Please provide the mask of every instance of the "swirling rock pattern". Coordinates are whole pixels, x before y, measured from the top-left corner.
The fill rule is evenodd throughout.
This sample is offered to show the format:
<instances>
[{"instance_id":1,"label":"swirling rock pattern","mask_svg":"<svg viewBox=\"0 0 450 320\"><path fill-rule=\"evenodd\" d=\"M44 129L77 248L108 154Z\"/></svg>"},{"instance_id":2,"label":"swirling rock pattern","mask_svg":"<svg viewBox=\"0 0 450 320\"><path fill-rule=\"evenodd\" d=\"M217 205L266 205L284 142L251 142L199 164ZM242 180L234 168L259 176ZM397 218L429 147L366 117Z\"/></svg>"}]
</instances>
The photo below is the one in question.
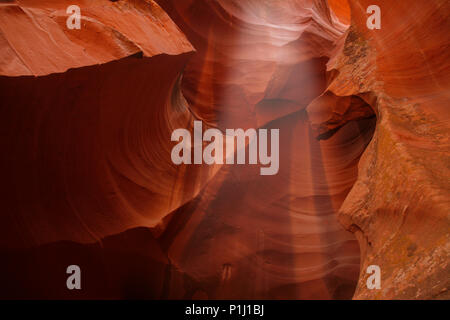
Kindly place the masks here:
<instances>
[{"instance_id":1,"label":"swirling rock pattern","mask_svg":"<svg viewBox=\"0 0 450 320\"><path fill-rule=\"evenodd\" d=\"M447 296L448 252L448 119L448 57L444 46L447 4L437 0L409 5L377 1L383 11L383 29L370 32L365 26L367 1L313 0L163 0L77 1L83 15L81 31L66 29L68 0L18 0L0 3L0 100L3 156L0 165L3 180L0 234L0 254L9 262L1 265L1 298L185 298L238 298L310 299L433 298ZM193 120L202 120L206 128L280 128L280 170L276 176L261 176L257 165L174 165L171 160L171 132L178 127L193 131ZM60 289L65 280L65 266L77 260L86 274L83 293ZM373 263L382 268L382 290L366 289L366 268ZM395 23L406 12L412 23Z\"/></svg>"},{"instance_id":2,"label":"swirling rock pattern","mask_svg":"<svg viewBox=\"0 0 450 320\"><path fill-rule=\"evenodd\" d=\"M88 1L80 3L83 16L81 32L67 29L63 15L70 2L56 1L41 2L27 1L1 5L2 35L7 41L6 52L13 52L11 63L3 64L1 81L2 121L2 145L8 157L2 157L3 207L2 245L19 244L9 240L10 236L20 239L20 245L33 245L61 240L87 242L134 227L155 225L168 213L196 195L208 174L200 175L195 167L190 178L171 162L169 141L172 129L185 126L192 118L178 89L180 73L194 49L172 21L156 3L143 1L114 3L106 1ZM184 183L182 179L199 180L198 185Z\"/></svg>"},{"instance_id":3,"label":"swirling rock pattern","mask_svg":"<svg viewBox=\"0 0 450 320\"><path fill-rule=\"evenodd\" d=\"M385 1L349 1L352 12L352 26L346 36L342 51L328 63L328 70L338 70L338 75L327 90L338 96L359 96L373 107L378 119L375 134L360 162L358 180L339 211L339 217L344 226L356 233L361 246L361 275L354 299L401 299L448 298L450 249L449 244L449 154L450 111L448 107L450 87L449 50L450 39L447 31L450 26L448 15L450 8L448 1L416 1L405 3ZM366 28L366 8L374 3L380 6L383 15L381 29L372 31ZM369 265L379 265L382 272L381 290L368 290L366 284L368 275L364 272ZM348 112L339 118L345 122L361 115ZM317 124L327 126L326 120Z\"/></svg>"},{"instance_id":4,"label":"swirling rock pattern","mask_svg":"<svg viewBox=\"0 0 450 320\"><path fill-rule=\"evenodd\" d=\"M203 285L195 295L213 298L349 298L353 289L353 281L358 276L359 253L354 241L337 223L335 214L355 180L357 161L371 137L373 126L372 120L350 123L331 139L322 142L315 138L304 109L327 87L326 64L335 47L335 43L345 30L345 26L331 15L325 1L158 1L198 50L185 69L182 85L183 93L195 115L211 125L221 128L254 127L280 128L280 173L272 178L258 176L258 169L250 166L223 169L204 189L184 225L180 227L175 213L165 232L170 232L171 228L183 228L166 243L171 260Z\"/></svg>"}]
</instances>

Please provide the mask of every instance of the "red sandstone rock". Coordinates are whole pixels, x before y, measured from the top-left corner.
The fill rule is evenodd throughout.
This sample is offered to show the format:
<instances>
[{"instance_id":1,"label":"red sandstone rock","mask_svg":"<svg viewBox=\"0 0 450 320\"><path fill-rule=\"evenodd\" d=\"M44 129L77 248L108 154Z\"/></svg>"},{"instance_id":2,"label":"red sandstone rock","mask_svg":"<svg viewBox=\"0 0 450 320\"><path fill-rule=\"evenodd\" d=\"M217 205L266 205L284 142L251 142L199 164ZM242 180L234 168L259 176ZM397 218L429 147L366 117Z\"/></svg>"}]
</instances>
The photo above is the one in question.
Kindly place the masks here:
<instances>
[{"instance_id":1,"label":"red sandstone rock","mask_svg":"<svg viewBox=\"0 0 450 320\"><path fill-rule=\"evenodd\" d=\"M93 1L85 0L76 2L82 13L82 28L78 30L69 30L66 26L67 15L65 10L74 2L66 0L59 1L51 0L38 1L30 0L22 0L0 4L0 14L2 53L0 57L0 74L9 76L32 75L44 75L66 71L67 69L106 63L139 53L146 57L150 57L160 54L178 54L191 51L192 47L165 13L153 1L121 1L115 4L108 0L99 0Z\"/></svg>"},{"instance_id":2,"label":"red sandstone rock","mask_svg":"<svg viewBox=\"0 0 450 320\"><path fill-rule=\"evenodd\" d=\"M358 270L359 253L352 238L339 228L335 215L356 177L356 164L372 133L372 120L349 124L330 140L319 142L312 131L304 110L326 87L326 62L335 50L335 42L344 31L344 25L332 18L325 1L281 1L277 2L249 1L175 1L161 0L160 3L193 44L197 52L190 61L183 76L183 92L195 115L205 121L221 128L256 127L280 128L280 173L273 177L260 177L255 166L224 167L205 188L181 226L177 219L179 212L173 215L165 231L170 233L169 256L176 265L202 284L201 294L210 298L244 298L325 299L350 297Z\"/></svg>"},{"instance_id":3,"label":"red sandstone rock","mask_svg":"<svg viewBox=\"0 0 450 320\"><path fill-rule=\"evenodd\" d=\"M334 42L346 28L331 16L325 1L273 1L269 2L256 0L238 1L231 0L217 1L182 1L158 0L161 5L180 27L198 51L187 66L183 78L183 92L195 115L208 123L224 128L233 127L259 127L272 120L305 108L315 97L321 93L325 84L324 65L334 46Z\"/></svg>"},{"instance_id":4,"label":"red sandstone rock","mask_svg":"<svg viewBox=\"0 0 450 320\"><path fill-rule=\"evenodd\" d=\"M335 14L340 21L345 24L350 24L351 20L351 13L349 4L347 0L328 0L328 3L330 7L332 14Z\"/></svg>"},{"instance_id":5,"label":"red sandstone rock","mask_svg":"<svg viewBox=\"0 0 450 320\"><path fill-rule=\"evenodd\" d=\"M449 189L449 123L450 115L448 106L450 83L448 40L450 6L447 1L429 1L398 2L386 1L350 1L352 12L352 26L345 38L342 50L328 63L328 70L338 72L328 90L338 96L366 96L365 100L375 110L378 120L374 137L361 159L358 179L340 210L340 221L350 230L355 232L360 242L362 258L360 279L354 298L359 299L413 299L448 298L449 276ZM373 4L379 5L382 12L382 25L380 30L369 30L366 26L367 15L364 9ZM381 290L368 290L366 284L367 275L364 270L370 265L379 265L382 272ZM339 118L344 121L359 118L360 114L348 114ZM318 123L319 127L333 129L323 116L324 121ZM310 106L309 114L314 113L314 106Z\"/></svg>"},{"instance_id":6,"label":"red sandstone rock","mask_svg":"<svg viewBox=\"0 0 450 320\"><path fill-rule=\"evenodd\" d=\"M0 5L1 35L7 40L6 53L16 54L24 64L13 65L8 63L10 56L2 59L0 85L2 142L3 153L9 155L1 160L3 205L0 243L4 246L34 245L61 240L88 242L138 226L154 226L167 214L195 196L213 168L207 168L202 176L195 167L190 174L182 175L183 169L174 165L170 157L170 138L173 128L185 126L192 118L179 91L179 76L193 49L182 33L157 4L143 1L133 2L88 1L80 3L83 19L81 31L66 29L63 14L69 1L21 1Z\"/></svg>"},{"instance_id":7,"label":"red sandstone rock","mask_svg":"<svg viewBox=\"0 0 450 320\"><path fill-rule=\"evenodd\" d=\"M250 298L318 299L351 298L361 269L355 299L448 297L448 131L448 54L443 44L448 37L447 2L437 0L406 5L384 1L330 1L331 12L326 1L188 0L128 1L78 1L83 17L81 31L65 29L67 1L43 1L19 0L0 4L0 94L2 159L0 165L3 180L0 249L9 262L0 267L2 276L1 298ZM170 159L172 129L191 129L194 118L217 128L259 127L280 129L280 174L260 177L258 166L175 166ZM87 281L91 289L79 297L62 292L58 284L66 279L59 273L71 256L91 272ZM383 11L382 30L369 31L365 26L366 6L379 3ZM372 263L382 267L382 290L372 291L365 288L366 269ZM27 273L38 256L39 276L30 282L19 277ZM362 263L355 238L338 223L337 212L341 223L359 239ZM141 226L152 227L151 233L145 229L128 229ZM406 17L410 23L397 23ZM42 291L44 282L51 289Z\"/></svg>"}]
</instances>

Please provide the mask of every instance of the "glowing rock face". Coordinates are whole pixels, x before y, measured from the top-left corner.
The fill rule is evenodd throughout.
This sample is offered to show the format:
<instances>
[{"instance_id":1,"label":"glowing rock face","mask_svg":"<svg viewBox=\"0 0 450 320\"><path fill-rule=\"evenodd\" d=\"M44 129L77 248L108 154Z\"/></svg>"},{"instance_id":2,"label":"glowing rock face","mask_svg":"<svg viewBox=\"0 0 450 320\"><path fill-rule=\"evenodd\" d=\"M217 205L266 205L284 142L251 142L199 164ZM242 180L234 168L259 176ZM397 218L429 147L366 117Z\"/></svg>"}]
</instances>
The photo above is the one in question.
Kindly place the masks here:
<instances>
[{"instance_id":1,"label":"glowing rock face","mask_svg":"<svg viewBox=\"0 0 450 320\"><path fill-rule=\"evenodd\" d=\"M353 26L349 31L342 51L329 63L328 68L338 70L339 74L329 87L330 91L339 96L359 95L373 106L378 119L374 137L364 154L359 165L359 178L340 210L339 217L344 226L355 233L360 241L362 258L361 270L365 270L370 265L379 265L383 273L381 290L368 290L366 286L367 275L362 273L355 295L356 299L391 298L415 299L434 298L448 298L450 249L449 235L450 225L448 211L449 206L448 195L450 190L448 161L450 153L448 141L450 112L448 107L450 83L449 62L450 52L442 45L449 42L448 30L450 26L448 15L450 8L448 1L416 1L408 3L395 3L388 1L376 1L382 12L381 29L371 31L366 26L367 15L364 9L373 3L369 1L350 1L352 12Z\"/></svg>"},{"instance_id":2,"label":"glowing rock face","mask_svg":"<svg viewBox=\"0 0 450 320\"><path fill-rule=\"evenodd\" d=\"M183 75L182 90L194 114L210 124L223 128L248 127L280 128L280 172L274 177L257 177L259 169L245 165L234 167L226 165L202 191L183 227L168 243L170 257L175 264L200 282L196 295L214 298L350 298L359 270L359 251L351 235L342 230L337 222L335 214L356 178L356 163L370 139L373 128L373 120L351 123L328 141L318 141L311 129L304 109L327 87L326 64L335 47L334 43L344 32L345 26L331 17L325 2L318 1L271 1L163 1L158 1L186 35L197 51L188 64ZM173 226L180 227L177 222L178 212L173 214L167 228L168 233Z\"/></svg>"},{"instance_id":3,"label":"glowing rock face","mask_svg":"<svg viewBox=\"0 0 450 320\"><path fill-rule=\"evenodd\" d=\"M5 245L11 244L8 237L24 232L21 227L27 225L31 229L20 237L23 246L62 240L88 242L138 226L154 226L169 212L193 197L200 188L193 185L184 186L177 166L172 164L170 156L170 137L173 127L185 126L191 117L177 89L177 80L193 49L183 34L157 4L144 2L139 6L124 2L113 3L107 0L98 2L87 1L79 5L83 14L81 30L67 30L64 15L69 2L57 1L40 2L28 1L0 6L2 23L2 36L8 40L9 47L23 64L15 66L10 64L2 65L1 96L3 115L1 125L5 133L1 137L5 152L8 156L2 165L4 181L4 215L12 221L1 225ZM36 21L41 23L42 28L36 28ZM144 24L149 29L145 32L141 29ZM10 227L14 220L18 229ZM29 70L21 72L24 64Z\"/></svg>"},{"instance_id":4,"label":"glowing rock face","mask_svg":"<svg viewBox=\"0 0 450 320\"><path fill-rule=\"evenodd\" d=\"M409 5L379 1L383 14L381 30L366 29L366 2L325 0L236 0L78 1L83 15L81 30L66 30L66 9L70 1L24 1L0 4L0 90L3 157L0 166L3 177L0 250L9 262L0 266L0 274L11 274L0 292L0 297L83 298L217 298L350 299L353 295L361 272L355 298L440 297L446 284L434 285L448 273L448 220L445 196L449 189L445 161L448 157L448 87L448 54L441 48L448 22L439 12L450 10L444 0ZM201 120L207 128L279 129L279 171L273 176L260 175L260 164L175 165L171 160L172 132L182 127L194 135L194 120ZM85 290L77 296L60 289L59 269L76 260L91 272ZM379 265L383 273L381 291L367 290L365 269L372 264ZM412 23L396 24L407 8ZM18 274L38 273L22 281ZM424 272L426 260L432 263Z\"/></svg>"}]
</instances>

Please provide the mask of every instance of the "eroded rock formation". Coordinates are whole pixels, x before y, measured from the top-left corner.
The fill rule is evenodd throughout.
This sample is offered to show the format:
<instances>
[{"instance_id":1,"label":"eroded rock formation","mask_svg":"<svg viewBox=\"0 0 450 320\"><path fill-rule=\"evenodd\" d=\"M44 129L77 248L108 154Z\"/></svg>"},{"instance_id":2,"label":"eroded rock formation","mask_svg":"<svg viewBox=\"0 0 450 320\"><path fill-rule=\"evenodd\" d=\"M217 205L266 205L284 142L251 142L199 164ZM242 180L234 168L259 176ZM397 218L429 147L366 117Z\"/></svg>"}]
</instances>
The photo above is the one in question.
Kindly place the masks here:
<instances>
[{"instance_id":1,"label":"eroded rock formation","mask_svg":"<svg viewBox=\"0 0 450 320\"><path fill-rule=\"evenodd\" d=\"M449 58L449 18L450 6L448 1L430 1L396 2L386 1L349 1L352 9L352 25L345 39L343 50L328 64L328 70L336 69L339 73L327 89L338 96L352 96L356 94L372 106L377 114L377 127L373 139L364 153L360 163L358 180L339 211L340 220L346 228L356 233L361 245L361 271L365 270L370 265L379 265L382 271L383 284L381 290L368 290L366 284L367 275L362 272L354 298L360 299L401 299L448 298L450 245L449 238L450 223L449 218L449 131L449 91L450 87ZM365 8L372 4L379 5L383 13L381 30L370 31L366 26ZM338 111L344 121L361 117L348 108L346 112Z\"/></svg>"},{"instance_id":2,"label":"eroded rock formation","mask_svg":"<svg viewBox=\"0 0 450 320\"><path fill-rule=\"evenodd\" d=\"M397 298L436 298L448 295L448 146L448 55L445 46L448 6L444 1L418 2L409 6L377 1L383 12L382 30L366 29L366 1L312 0L296 1L222 0L78 1L82 14L81 30L66 29L68 1L38 1L19 0L0 3L0 81L2 161L2 198L0 252L9 262L1 266L2 298L219 298L350 299ZM174 165L171 160L171 132L179 127L193 131L193 120L201 120L207 128L280 128L280 170L276 176L261 176L256 165ZM64 291L65 265L78 262L87 275L82 294ZM366 289L366 268L373 263L382 268L382 290ZM19 277L31 273L30 265L37 265L39 277ZM411 23L396 23L405 13Z\"/></svg>"},{"instance_id":3,"label":"eroded rock formation","mask_svg":"<svg viewBox=\"0 0 450 320\"><path fill-rule=\"evenodd\" d=\"M329 141L319 141L314 136L305 112L305 107L327 87L326 64L335 46L335 42L344 32L345 26L332 17L324 1L275 1L271 2L251 1L160 1L162 6L180 27L197 50L197 54L191 59L184 72L182 85L183 93L196 116L219 128L256 127L280 128L280 172L274 177L259 176L254 166L225 167L205 188L189 219L169 245L169 255L173 262L204 284L198 295L217 298L342 298L350 296L358 273L359 253L351 236L345 233L337 223L335 214L356 178L356 165L358 159L372 135L372 120L349 124ZM175 214L166 231L179 225Z\"/></svg>"},{"instance_id":4,"label":"eroded rock formation","mask_svg":"<svg viewBox=\"0 0 450 320\"><path fill-rule=\"evenodd\" d=\"M184 127L192 118L177 89L180 75L194 49L172 21L155 3L142 1L113 3L105 0L80 2L82 14L82 28L78 30L67 30L65 10L71 3L62 1L37 2L23 1L0 5L2 36L5 40L1 82L2 120L2 143L6 157L2 157L3 197L3 216L8 222L1 225L3 235L17 236L26 228L33 230L18 237L24 245L33 245L61 240L87 242L134 227L155 225L168 213L193 197L200 189L201 181L196 185L193 181L205 179L192 167L192 177L184 176L171 161L169 141L173 128ZM5 236L2 245L17 244Z\"/></svg>"}]
</instances>

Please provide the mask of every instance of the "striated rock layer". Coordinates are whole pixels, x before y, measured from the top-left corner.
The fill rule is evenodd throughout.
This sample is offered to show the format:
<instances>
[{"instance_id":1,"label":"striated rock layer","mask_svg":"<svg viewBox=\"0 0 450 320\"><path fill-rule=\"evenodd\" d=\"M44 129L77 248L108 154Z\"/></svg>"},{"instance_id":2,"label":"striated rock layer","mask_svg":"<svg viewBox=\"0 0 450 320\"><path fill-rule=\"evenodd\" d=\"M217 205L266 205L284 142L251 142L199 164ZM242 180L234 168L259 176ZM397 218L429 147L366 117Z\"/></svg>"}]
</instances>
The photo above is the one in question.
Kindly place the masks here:
<instances>
[{"instance_id":1,"label":"striated rock layer","mask_svg":"<svg viewBox=\"0 0 450 320\"><path fill-rule=\"evenodd\" d=\"M331 139L320 142L313 134L305 110L308 104L327 87L326 64L335 47L335 41L345 32L345 26L331 15L326 2L321 1L158 1L186 35L197 50L184 71L182 85L183 93L195 116L218 128L260 127L280 129L280 172L274 177L260 176L256 166L224 167L202 192L197 202L188 208L191 212L181 223L176 219L181 212L173 214L162 239L174 264L198 280L202 286L196 293L197 297L220 298L300 298L351 298L355 279L358 275L359 253L354 240L337 222L335 214L356 178L357 161L371 137L374 122L370 119L349 124Z\"/></svg>"},{"instance_id":2,"label":"striated rock layer","mask_svg":"<svg viewBox=\"0 0 450 320\"><path fill-rule=\"evenodd\" d=\"M449 160L450 152L449 135L450 129L449 94L450 90L449 37L448 32L450 25L448 17L450 10L448 1L431 1L396 2L388 1L349 1L351 7L352 25L341 41L340 49L327 65L327 70L336 75L324 94L313 102L308 108L309 115L317 134L324 134L338 126L371 112L369 108L346 102L357 97L371 106L377 115L377 125L374 137L360 160L358 179L339 211L339 219L346 228L357 235L361 249L361 274L354 299L405 299L448 298L450 242L449 237ZM381 30L369 30L366 26L366 7L376 4L381 8L382 20ZM368 290L366 283L368 275L365 271L369 265L378 265L381 269L381 290Z\"/></svg>"},{"instance_id":3,"label":"striated rock layer","mask_svg":"<svg viewBox=\"0 0 450 320\"><path fill-rule=\"evenodd\" d=\"M66 29L68 0L19 0L0 3L0 100L3 156L0 165L3 180L0 234L0 255L8 262L0 266L1 298L110 298L309 299L446 298L448 267L448 114L449 70L446 35L448 4L444 1L418 2L407 6L378 1L383 13L382 29L371 31L365 28L367 1L313 0L160 0L78 1L83 18L81 31ZM276 176L261 176L259 165L174 165L171 160L171 131L183 127L193 132L193 120L202 120L205 128L280 128L280 169ZM65 291L66 266L79 263L83 271L83 292ZM373 291L366 288L366 268L373 263L382 269L382 289ZM397 23L405 14L411 23Z\"/></svg>"},{"instance_id":4,"label":"striated rock layer","mask_svg":"<svg viewBox=\"0 0 450 320\"><path fill-rule=\"evenodd\" d=\"M61 240L87 242L134 227L156 225L166 214L194 197L211 170L206 167L204 175L198 174L199 168L191 168L192 176L182 175L183 170L173 164L170 157L170 136L174 128L186 126L193 119L178 89L180 73L194 49L176 26L155 2L137 1L113 3L105 0L80 2L83 17L81 30L67 30L65 10L70 1L23 1L0 5L0 30L5 42L2 59L0 85L2 144L3 152L9 156L1 158L3 207L0 244L5 245L33 245ZM21 243L9 240L16 237Z\"/></svg>"}]
</instances>

